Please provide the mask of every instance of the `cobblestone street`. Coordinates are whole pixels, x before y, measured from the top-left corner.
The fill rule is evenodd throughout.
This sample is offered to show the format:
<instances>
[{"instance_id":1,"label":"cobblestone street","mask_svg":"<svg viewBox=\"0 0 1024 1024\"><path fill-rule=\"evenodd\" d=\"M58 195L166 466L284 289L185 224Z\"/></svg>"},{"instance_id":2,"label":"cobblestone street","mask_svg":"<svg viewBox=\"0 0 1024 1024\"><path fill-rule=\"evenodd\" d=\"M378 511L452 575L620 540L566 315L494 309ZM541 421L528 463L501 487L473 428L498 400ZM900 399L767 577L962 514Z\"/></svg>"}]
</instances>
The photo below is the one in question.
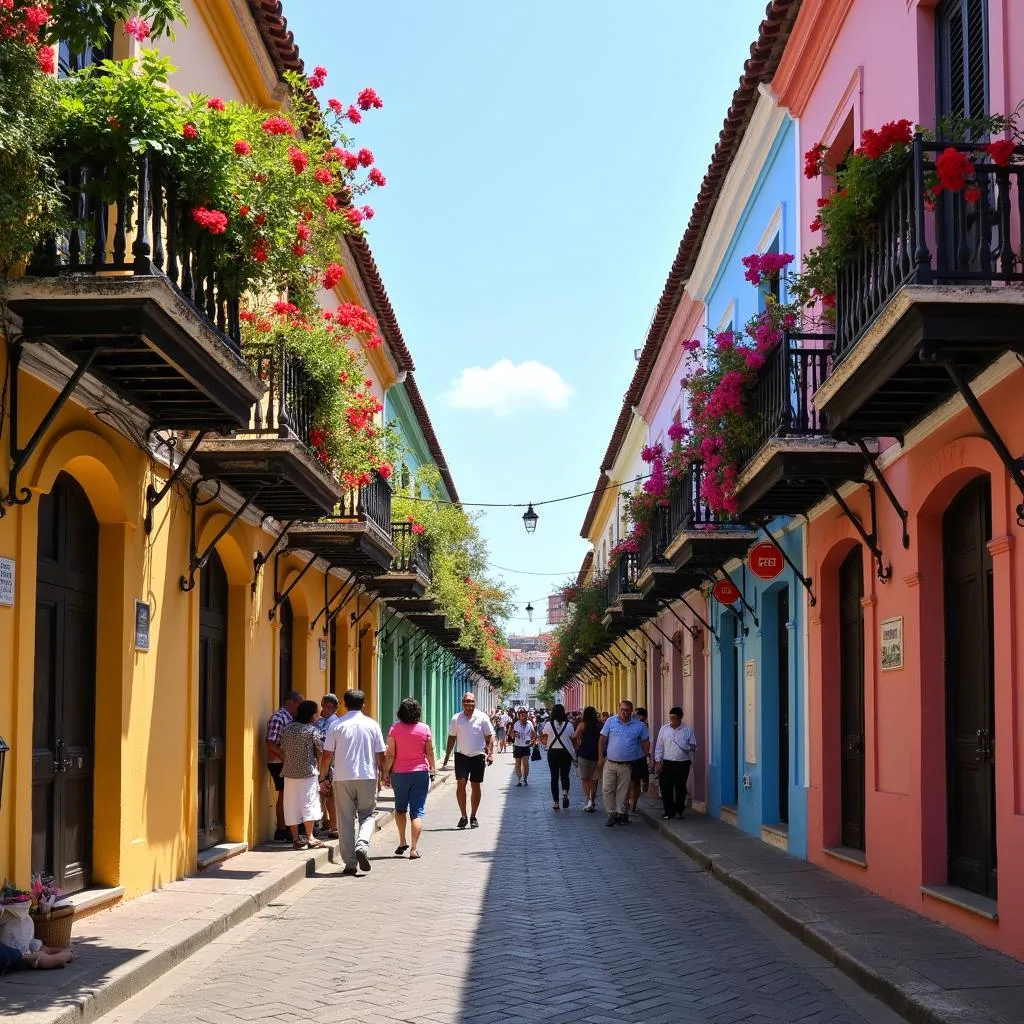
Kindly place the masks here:
<instances>
[{"instance_id":1,"label":"cobblestone street","mask_svg":"<svg viewBox=\"0 0 1024 1024\"><path fill-rule=\"evenodd\" d=\"M899 1018L710 878L639 821L611 830L603 827L604 815L578 811L551 812L546 765L535 765L530 788L516 789L507 754L488 775L479 830L459 832L453 782L431 797L420 862L395 859L395 828L378 833L371 850L371 874L343 879L333 869L290 890L267 910L231 931L103 1019L105 1024L168 1024L291 1021L441 1024L532 1024L543 1019L558 1024L789 1022L896 1022ZM642 889L622 881L626 877L643 877Z\"/></svg>"}]
</instances>

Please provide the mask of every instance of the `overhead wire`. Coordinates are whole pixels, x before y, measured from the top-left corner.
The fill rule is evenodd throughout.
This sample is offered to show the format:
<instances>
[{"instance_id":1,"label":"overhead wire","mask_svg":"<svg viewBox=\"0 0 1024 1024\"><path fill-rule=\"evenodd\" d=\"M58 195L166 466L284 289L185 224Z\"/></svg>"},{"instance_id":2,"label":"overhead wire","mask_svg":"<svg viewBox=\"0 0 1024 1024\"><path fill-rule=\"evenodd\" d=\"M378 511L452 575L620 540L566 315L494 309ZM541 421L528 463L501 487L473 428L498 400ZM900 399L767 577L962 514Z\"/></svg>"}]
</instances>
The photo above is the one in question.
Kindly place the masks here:
<instances>
[{"instance_id":1,"label":"overhead wire","mask_svg":"<svg viewBox=\"0 0 1024 1024\"><path fill-rule=\"evenodd\" d=\"M610 490L614 490L633 485L649 478L652 474L643 474L632 479L616 483L609 483L602 487L559 497L529 502L478 502L456 501L428 496L399 495L405 500L457 505L476 508L522 508L542 506L587 497Z\"/></svg>"}]
</instances>

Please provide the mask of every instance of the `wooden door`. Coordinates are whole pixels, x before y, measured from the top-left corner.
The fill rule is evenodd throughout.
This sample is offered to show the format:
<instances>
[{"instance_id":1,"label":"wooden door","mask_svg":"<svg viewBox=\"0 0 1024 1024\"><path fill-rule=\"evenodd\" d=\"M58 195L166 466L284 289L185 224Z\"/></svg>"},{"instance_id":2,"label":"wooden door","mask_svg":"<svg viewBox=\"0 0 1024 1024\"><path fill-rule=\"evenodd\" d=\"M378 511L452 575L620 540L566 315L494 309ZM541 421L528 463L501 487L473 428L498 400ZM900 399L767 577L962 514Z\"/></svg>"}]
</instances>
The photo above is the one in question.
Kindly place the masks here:
<instances>
[{"instance_id":1,"label":"wooden door","mask_svg":"<svg viewBox=\"0 0 1024 1024\"><path fill-rule=\"evenodd\" d=\"M845 559L839 570L840 669L841 796L842 845L858 850L865 850L865 777L864 666L863 579L862 550L859 545Z\"/></svg>"},{"instance_id":2,"label":"wooden door","mask_svg":"<svg viewBox=\"0 0 1024 1024\"><path fill-rule=\"evenodd\" d=\"M777 612L778 616L777 631L778 666L778 769L779 822L788 823L790 776L789 690L789 632L787 625L789 618L789 589L788 584L778 595Z\"/></svg>"},{"instance_id":3,"label":"wooden door","mask_svg":"<svg viewBox=\"0 0 1024 1024\"><path fill-rule=\"evenodd\" d=\"M32 843L31 870L53 877L65 892L77 892L90 884L92 851L95 683L99 528L88 499L80 486L70 475L60 473L51 492L39 498L33 737Z\"/></svg>"},{"instance_id":4,"label":"wooden door","mask_svg":"<svg viewBox=\"0 0 1024 1024\"><path fill-rule=\"evenodd\" d=\"M293 690L292 680L293 676L293 637L294 619L290 600L286 598L279 607L278 612L280 624L279 635L279 707L284 705L287 694Z\"/></svg>"},{"instance_id":5,"label":"wooden door","mask_svg":"<svg viewBox=\"0 0 1024 1024\"><path fill-rule=\"evenodd\" d=\"M997 887L996 854L994 683L993 668L993 601L991 557L986 543L991 539L989 480L985 477L971 483L960 492L943 517L944 595L946 650L948 813L948 867L950 883L995 899Z\"/></svg>"},{"instance_id":6,"label":"wooden door","mask_svg":"<svg viewBox=\"0 0 1024 1024\"><path fill-rule=\"evenodd\" d=\"M226 573L215 551L200 574L199 689L198 732L198 850L204 850L224 840L225 834L225 799L227 683L227 627L228 585Z\"/></svg>"}]
</instances>

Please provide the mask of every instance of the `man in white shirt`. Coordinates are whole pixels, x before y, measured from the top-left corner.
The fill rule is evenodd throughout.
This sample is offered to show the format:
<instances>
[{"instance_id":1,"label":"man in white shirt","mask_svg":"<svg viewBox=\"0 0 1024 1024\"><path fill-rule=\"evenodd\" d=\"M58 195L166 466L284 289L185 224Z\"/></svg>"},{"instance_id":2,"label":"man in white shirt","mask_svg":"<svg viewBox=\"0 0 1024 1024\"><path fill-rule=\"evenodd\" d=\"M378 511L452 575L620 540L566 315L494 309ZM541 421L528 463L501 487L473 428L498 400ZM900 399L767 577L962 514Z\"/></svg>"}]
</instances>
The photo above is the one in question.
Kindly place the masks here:
<instances>
[{"instance_id":1,"label":"man in white shirt","mask_svg":"<svg viewBox=\"0 0 1024 1024\"><path fill-rule=\"evenodd\" d=\"M664 810L663 819L684 818L687 786L693 755L697 748L696 736L688 725L683 724L683 712L680 706L670 708L669 724L662 726L657 738L655 752L655 769L660 777L660 786Z\"/></svg>"},{"instance_id":2,"label":"man in white shirt","mask_svg":"<svg viewBox=\"0 0 1024 1024\"><path fill-rule=\"evenodd\" d=\"M500 753L506 752L508 739L508 730L511 723L511 717L503 707L497 714L496 726L497 738Z\"/></svg>"},{"instance_id":3,"label":"man in white shirt","mask_svg":"<svg viewBox=\"0 0 1024 1024\"><path fill-rule=\"evenodd\" d=\"M488 716L483 712L476 710L475 695L466 692L462 700L463 710L451 719L443 768L447 766L453 750L457 743L458 749L455 755L455 771L457 783L457 800L461 815L457 828L464 829L468 823L472 829L479 827L477 813L481 799L481 786L486 766L493 764L494 729ZM469 816L467 818L466 795L467 781L471 783L471 803Z\"/></svg>"},{"instance_id":4,"label":"man in white shirt","mask_svg":"<svg viewBox=\"0 0 1024 1024\"><path fill-rule=\"evenodd\" d=\"M334 768L332 788L334 797L336 821L339 833L339 850L344 866L343 875L357 875L357 866L367 873L371 868L367 850L374 831L378 779L383 769L386 746L378 723L361 712L366 698L362 690L350 689L342 696L346 713L334 720L328 728L320 761L320 784L324 786L333 758Z\"/></svg>"},{"instance_id":5,"label":"man in white shirt","mask_svg":"<svg viewBox=\"0 0 1024 1024\"><path fill-rule=\"evenodd\" d=\"M513 751L517 786L527 786L533 744L537 743L537 731L533 722L529 719L527 709L521 706L517 712L517 719L512 725L513 739Z\"/></svg>"}]
</instances>

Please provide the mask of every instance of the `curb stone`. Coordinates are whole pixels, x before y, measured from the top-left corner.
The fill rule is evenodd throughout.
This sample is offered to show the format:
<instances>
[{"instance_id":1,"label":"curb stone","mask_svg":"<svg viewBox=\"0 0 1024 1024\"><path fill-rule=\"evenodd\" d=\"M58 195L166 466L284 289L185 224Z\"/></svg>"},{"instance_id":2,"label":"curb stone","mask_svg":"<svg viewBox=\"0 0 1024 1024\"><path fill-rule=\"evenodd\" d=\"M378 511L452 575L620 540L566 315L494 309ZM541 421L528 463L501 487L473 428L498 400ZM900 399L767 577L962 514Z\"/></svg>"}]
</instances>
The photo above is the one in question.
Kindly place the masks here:
<instances>
[{"instance_id":1,"label":"curb stone","mask_svg":"<svg viewBox=\"0 0 1024 1024\"><path fill-rule=\"evenodd\" d=\"M84 987L74 995L54 994L63 1004L53 1008L23 1011L18 1014L19 1024L88 1024L107 1014L223 934L246 921L270 905L283 893L331 863L337 863L337 842L332 840L330 845L290 864L288 869L274 875L259 891L240 896L237 903L215 919L185 918L178 924L189 930L183 937L169 944L147 952L112 970L98 987ZM447 783L454 773L440 770L430 788L431 793ZM394 817L392 809L377 814L377 832L391 823Z\"/></svg>"},{"instance_id":2,"label":"curb stone","mask_svg":"<svg viewBox=\"0 0 1024 1024\"><path fill-rule=\"evenodd\" d=\"M813 951L847 975L861 987L913 1024L986 1024L997 1019L980 1012L922 977L915 981L896 981L879 968L863 961L822 932L817 924L801 920L780 901L774 899L720 863L717 855L709 854L673 831L656 816L639 806L635 811L648 825L698 864L714 878L751 904Z\"/></svg>"}]
</instances>

